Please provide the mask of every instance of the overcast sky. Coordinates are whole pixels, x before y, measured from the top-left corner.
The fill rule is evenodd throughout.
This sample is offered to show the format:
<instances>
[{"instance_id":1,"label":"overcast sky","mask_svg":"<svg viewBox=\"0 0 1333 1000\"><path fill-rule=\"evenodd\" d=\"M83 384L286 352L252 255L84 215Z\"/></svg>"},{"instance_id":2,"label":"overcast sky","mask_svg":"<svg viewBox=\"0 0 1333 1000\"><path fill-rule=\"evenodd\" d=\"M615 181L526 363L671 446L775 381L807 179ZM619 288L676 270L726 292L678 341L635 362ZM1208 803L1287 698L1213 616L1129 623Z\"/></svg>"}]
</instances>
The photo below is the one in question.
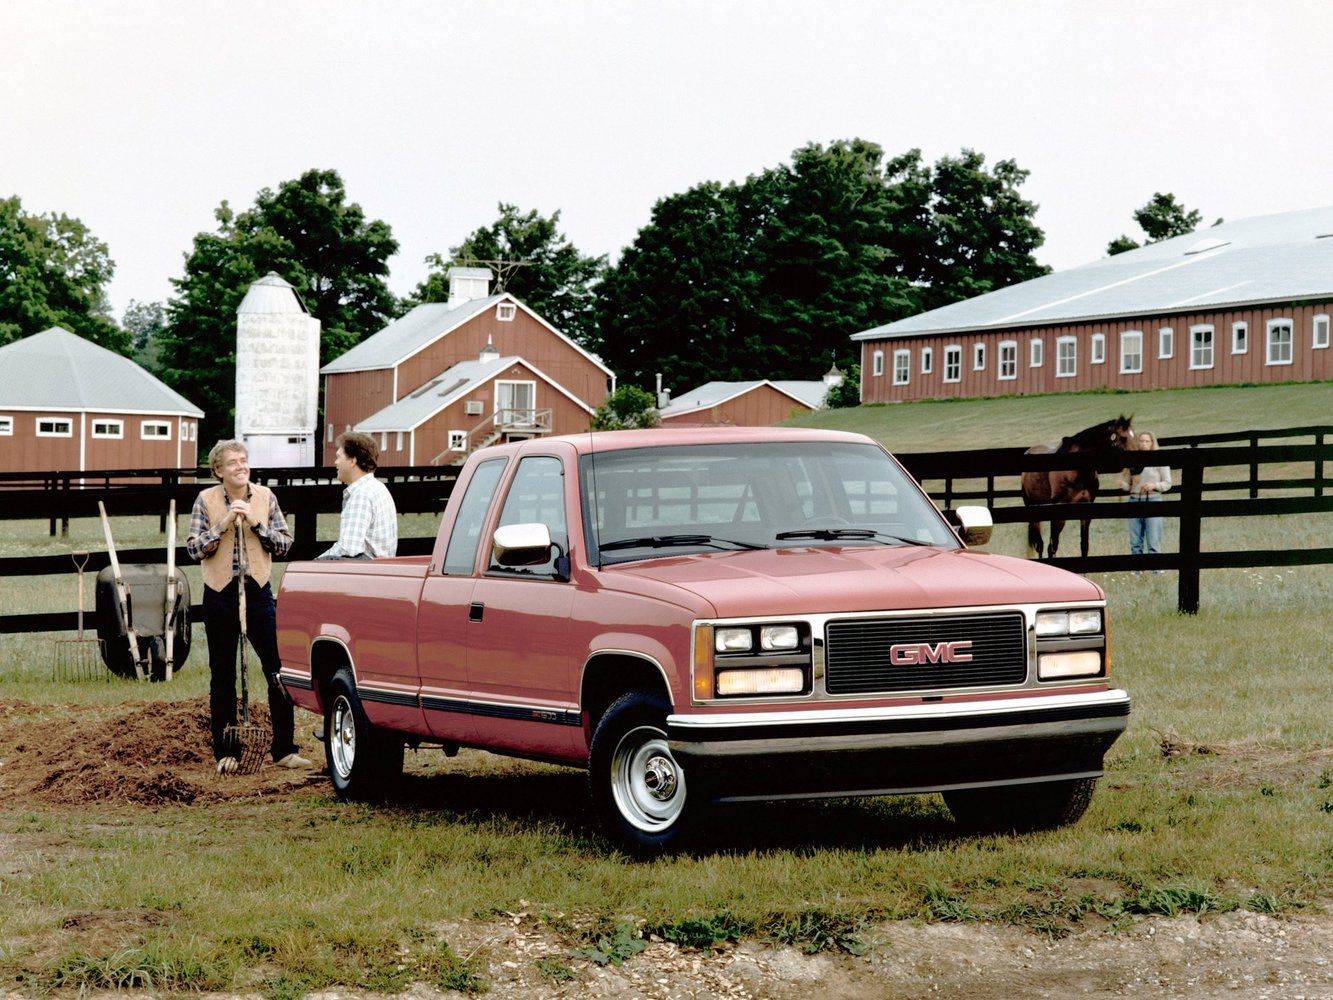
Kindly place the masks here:
<instances>
[{"instance_id":1,"label":"overcast sky","mask_svg":"<svg viewBox=\"0 0 1333 1000\"><path fill-rule=\"evenodd\" d=\"M0 9L0 196L19 195L27 212L75 215L109 246L117 271L109 292L117 320L131 300L165 301L196 233L216 230L213 211L225 199L238 209L310 168L334 168L368 217L387 221L402 249L390 262L392 291L406 295L427 275L423 259L495 220L499 201L561 217L562 230L581 252L616 257L649 219L654 201L707 180L731 181L782 163L801 145L862 136L892 155L919 146L929 162L968 147L1031 171L1024 188L1047 239L1037 258L1059 270L1097 259L1122 232L1141 239L1131 214L1157 191L1170 192L1209 222L1333 204L1333 5L1321 0L1127 0L1098 4L1060 0L802 0L658 0L547 0L447 2L1 0Z\"/></svg>"}]
</instances>

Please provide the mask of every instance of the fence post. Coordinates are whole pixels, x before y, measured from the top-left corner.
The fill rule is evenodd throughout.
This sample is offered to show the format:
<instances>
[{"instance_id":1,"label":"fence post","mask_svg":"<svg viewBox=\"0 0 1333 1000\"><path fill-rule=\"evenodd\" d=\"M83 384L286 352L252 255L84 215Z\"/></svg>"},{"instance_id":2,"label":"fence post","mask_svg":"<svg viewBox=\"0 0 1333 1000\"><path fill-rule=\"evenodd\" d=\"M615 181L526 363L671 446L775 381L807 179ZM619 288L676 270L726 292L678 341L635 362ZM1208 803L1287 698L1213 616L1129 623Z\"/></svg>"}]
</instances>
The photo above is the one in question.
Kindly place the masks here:
<instances>
[{"instance_id":1,"label":"fence post","mask_svg":"<svg viewBox=\"0 0 1333 1000\"><path fill-rule=\"evenodd\" d=\"M1199 560L1201 542L1203 459L1198 451L1188 454L1189 463L1183 463L1180 497L1179 540L1178 611L1183 614L1198 614L1200 594L1200 571Z\"/></svg>"}]
</instances>

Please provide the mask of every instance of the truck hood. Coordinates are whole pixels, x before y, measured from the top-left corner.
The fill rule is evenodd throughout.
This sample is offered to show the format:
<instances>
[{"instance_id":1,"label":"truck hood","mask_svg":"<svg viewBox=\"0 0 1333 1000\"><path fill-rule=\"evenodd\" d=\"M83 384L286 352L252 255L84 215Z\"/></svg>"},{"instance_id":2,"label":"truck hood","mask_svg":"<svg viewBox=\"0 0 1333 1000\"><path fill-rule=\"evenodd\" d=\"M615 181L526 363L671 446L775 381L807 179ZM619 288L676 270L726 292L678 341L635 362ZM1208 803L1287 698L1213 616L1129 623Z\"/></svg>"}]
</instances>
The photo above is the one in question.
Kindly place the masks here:
<instances>
[{"instance_id":1,"label":"truck hood","mask_svg":"<svg viewBox=\"0 0 1333 1000\"><path fill-rule=\"evenodd\" d=\"M1102 589L1079 575L1038 562L970 550L952 550L905 546L859 546L851 547L811 547L700 554L639 561L603 568L605 582L614 587L616 578L634 578L623 585L639 594L677 590L677 602L688 607L704 600L718 617L868 611L1104 599Z\"/></svg>"}]
</instances>

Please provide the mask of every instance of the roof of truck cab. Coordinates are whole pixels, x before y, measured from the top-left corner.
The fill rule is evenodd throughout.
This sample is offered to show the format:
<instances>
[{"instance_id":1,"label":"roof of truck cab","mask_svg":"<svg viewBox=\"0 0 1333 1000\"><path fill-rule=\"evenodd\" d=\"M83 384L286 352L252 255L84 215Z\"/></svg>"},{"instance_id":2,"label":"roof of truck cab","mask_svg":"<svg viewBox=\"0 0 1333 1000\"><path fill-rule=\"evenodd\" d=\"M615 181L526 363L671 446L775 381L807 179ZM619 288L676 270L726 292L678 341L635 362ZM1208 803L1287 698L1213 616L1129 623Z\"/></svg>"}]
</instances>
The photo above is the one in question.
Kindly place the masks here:
<instances>
[{"instance_id":1,"label":"roof of truck cab","mask_svg":"<svg viewBox=\"0 0 1333 1000\"><path fill-rule=\"evenodd\" d=\"M556 437L546 440L567 442L580 453L638 448L704 444L783 442L826 442L875 443L873 439L859 433L808 428L732 427L708 426L596 432ZM540 444L534 441L522 444Z\"/></svg>"}]
</instances>

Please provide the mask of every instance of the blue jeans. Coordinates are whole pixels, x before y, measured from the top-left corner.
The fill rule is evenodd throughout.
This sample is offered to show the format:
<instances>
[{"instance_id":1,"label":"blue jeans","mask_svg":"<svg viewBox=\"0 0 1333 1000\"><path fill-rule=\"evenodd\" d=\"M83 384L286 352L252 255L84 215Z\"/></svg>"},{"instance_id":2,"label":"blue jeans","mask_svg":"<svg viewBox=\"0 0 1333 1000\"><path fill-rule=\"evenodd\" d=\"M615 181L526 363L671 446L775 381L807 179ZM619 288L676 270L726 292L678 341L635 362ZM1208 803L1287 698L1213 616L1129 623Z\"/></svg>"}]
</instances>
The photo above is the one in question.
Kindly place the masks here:
<instances>
[{"instance_id":1,"label":"blue jeans","mask_svg":"<svg viewBox=\"0 0 1333 1000\"><path fill-rule=\"evenodd\" d=\"M1128 519L1130 554L1161 553L1162 518L1158 517L1137 516ZM1150 498L1129 497L1129 503L1147 503L1159 501L1160 497L1155 496Z\"/></svg>"}]
</instances>

